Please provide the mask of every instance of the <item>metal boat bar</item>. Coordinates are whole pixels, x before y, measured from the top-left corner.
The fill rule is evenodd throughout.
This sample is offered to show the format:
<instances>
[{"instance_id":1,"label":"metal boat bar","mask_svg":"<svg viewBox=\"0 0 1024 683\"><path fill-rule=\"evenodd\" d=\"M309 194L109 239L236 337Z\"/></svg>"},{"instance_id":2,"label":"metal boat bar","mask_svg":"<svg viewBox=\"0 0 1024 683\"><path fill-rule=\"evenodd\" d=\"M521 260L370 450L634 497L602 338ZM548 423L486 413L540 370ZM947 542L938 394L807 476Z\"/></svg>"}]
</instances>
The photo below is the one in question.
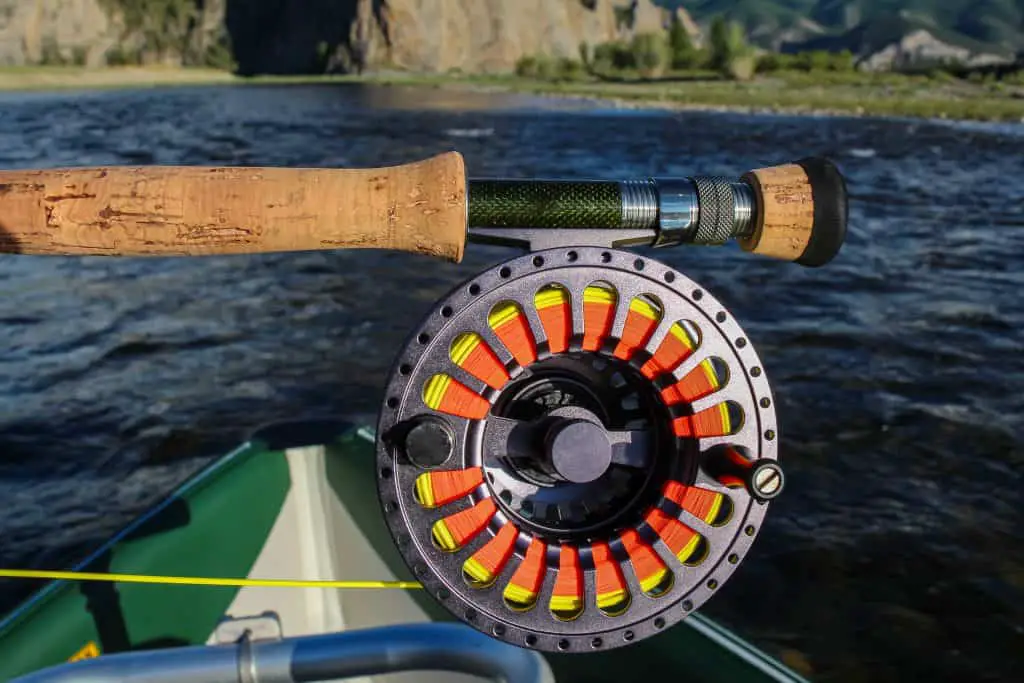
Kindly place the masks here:
<instances>
[{"instance_id":1,"label":"metal boat bar","mask_svg":"<svg viewBox=\"0 0 1024 683\"><path fill-rule=\"evenodd\" d=\"M306 683L410 671L444 671L464 673L509 683L553 683L554 679L546 662L539 653L502 643L463 625L430 623L384 627L330 634L265 641L243 640L233 645L203 646L113 654L54 667L16 679L12 683L277 683Z\"/></svg>"}]
</instances>

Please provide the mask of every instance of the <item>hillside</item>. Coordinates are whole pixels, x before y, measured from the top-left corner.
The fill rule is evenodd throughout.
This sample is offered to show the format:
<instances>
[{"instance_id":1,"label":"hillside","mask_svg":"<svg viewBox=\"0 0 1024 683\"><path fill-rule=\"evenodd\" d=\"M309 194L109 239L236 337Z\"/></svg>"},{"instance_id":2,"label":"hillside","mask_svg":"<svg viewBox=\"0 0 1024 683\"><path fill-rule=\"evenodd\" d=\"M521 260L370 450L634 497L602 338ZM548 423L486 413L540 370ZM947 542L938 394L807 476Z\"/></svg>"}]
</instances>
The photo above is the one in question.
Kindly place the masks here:
<instances>
[{"instance_id":1,"label":"hillside","mask_svg":"<svg viewBox=\"0 0 1024 683\"><path fill-rule=\"evenodd\" d=\"M684 7L699 24L706 25L715 15L723 15L744 25L755 43L762 47L776 49L786 44L794 45L813 40L815 45L826 45L849 49L856 54L863 48L864 34L885 35L887 39L898 40L917 30L925 30L941 42L975 52L1008 55L1024 50L1024 0L657 0L666 8Z\"/></svg>"},{"instance_id":2,"label":"hillside","mask_svg":"<svg viewBox=\"0 0 1024 683\"><path fill-rule=\"evenodd\" d=\"M631 22L624 26L620 13L627 0L0 0L0 66L69 64L95 66L124 63L225 66L233 59L243 73L299 74L375 70L402 70L433 73L509 72L522 56L543 53L556 57L578 58L580 43L596 44L631 36L635 33L661 29L669 14L648 0L636 0Z\"/></svg>"},{"instance_id":3,"label":"hillside","mask_svg":"<svg viewBox=\"0 0 1024 683\"><path fill-rule=\"evenodd\" d=\"M930 61L953 61L976 66L1007 60L1024 48L1024 0L0 0L0 66L157 64L225 67L235 64L243 74L299 74L403 70L424 73L498 73L511 71L520 58L543 53L556 58L578 58L581 43L593 45L662 29L672 9L694 37L718 15L743 23L754 45L789 52L811 49L850 50L864 69L884 69Z\"/></svg>"}]
</instances>

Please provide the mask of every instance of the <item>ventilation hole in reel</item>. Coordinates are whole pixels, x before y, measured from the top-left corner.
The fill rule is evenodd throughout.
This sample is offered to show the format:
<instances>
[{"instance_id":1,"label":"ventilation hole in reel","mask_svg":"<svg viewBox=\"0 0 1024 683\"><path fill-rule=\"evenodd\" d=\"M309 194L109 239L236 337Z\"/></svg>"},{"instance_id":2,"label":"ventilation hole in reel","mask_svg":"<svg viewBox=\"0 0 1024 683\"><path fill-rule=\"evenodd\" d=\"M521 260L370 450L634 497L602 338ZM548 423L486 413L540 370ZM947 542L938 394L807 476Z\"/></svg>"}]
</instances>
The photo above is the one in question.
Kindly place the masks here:
<instances>
[{"instance_id":1,"label":"ventilation hole in reel","mask_svg":"<svg viewBox=\"0 0 1024 683\"><path fill-rule=\"evenodd\" d=\"M544 543L534 538L530 543L522 560L503 591L503 601L509 609L518 612L524 612L531 609L536 605L542 584L546 567L546 547Z\"/></svg>"},{"instance_id":2,"label":"ventilation hole in reel","mask_svg":"<svg viewBox=\"0 0 1024 683\"><path fill-rule=\"evenodd\" d=\"M652 547L641 539L635 529L628 529L620 535L623 547L629 556L631 566L644 594L652 598L661 597L669 592L674 582L674 576L672 572Z\"/></svg>"},{"instance_id":3,"label":"ventilation hole in reel","mask_svg":"<svg viewBox=\"0 0 1024 683\"><path fill-rule=\"evenodd\" d=\"M578 552L573 545L561 545L559 559L559 566L549 606L550 611L555 618L561 621L573 621L583 613L584 607L583 574Z\"/></svg>"},{"instance_id":4,"label":"ventilation hole in reel","mask_svg":"<svg viewBox=\"0 0 1024 683\"><path fill-rule=\"evenodd\" d=\"M723 359L712 357L703 361L676 383L662 390L661 396L666 405L671 406L683 403L691 403L718 391L729 382L728 366Z\"/></svg>"},{"instance_id":5,"label":"ventilation hole in reel","mask_svg":"<svg viewBox=\"0 0 1024 683\"><path fill-rule=\"evenodd\" d=\"M477 420L483 418L488 412L490 405L487 401L467 387L447 374L435 374L424 384L422 397L425 405L431 409L458 417Z\"/></svg>"},{"instance_id":6,"label":"ventilation hole in reel","mask_svg":"<svg viewBox=\"0 0 1024 683\"><path fill-rule=\"evenodd\" d=\"M743 408L733 401L724 401L692 415L681 416L673 420L673 426L676 436L683 438L708 438L733 435L742 428L744 419Z\"/></svg>"},{"instance_id":7,"label":"ventilation hole in reel","mask_svg":"<svg viewBox=\"0 0 1024 683\"><path fill-rule=\"evenodd\" d=\"M480 335L474 332L467 332L459 335L453 340L449 352L449 356L453 363L468 373L494 389L501 389L509 379L509 375L505 367L498 357L487 343Z\"/></svg>"},{"instance_id":8,"label":"ventilation hole in reel","mask_svg":"<svg viewBox=\"0 0 1024 683\"><path fill-rule=\"evenodd\" d=\"M483 470L477 467L458 470L442 471L435 471L424 473L418 476L414 484L414 498L416 502L425 508L431 509L445 505L467 495L483 483Z\"/></svg>"},{"instance_id":9,"label":"ventilation hole in reel","mask_svg":"<svg viewBox=\"0 0 1024 683\"><path fill-rule=\"evenodd\" d=\"M638 349L643 349L661 321L664 309L661 301L652 295L646 294L633 298L626 316L620 341L613 354L619 358L627 361L631 359Z\"/></svg>"},{"instance_id":10,"label":"ventilation hole in reel","mask_svg":"<svg viewBox=\"0 0 1024 683\"><path fill-rule=\"evenodd\" d=\"M610 333L614 321L617 302L617 292L610 283L598 281L586 287L583 296L584 335L582 345L583 350L593 352L599 350Z\"/></svg>"},{"instance_id":11,"label":"ventilation hole in reel","mask_svg":"<svg viewBox=\"0 0 1024 683\"><path fill-rule=\"evenodd\" d=\"M503 301L493 307L488 317L488 322L492 330L513 356L518 364L524 367L534 362L537 358L536 343L526 317L521 307L513 301Z\"/></svg>"},{"instance_id":12,"label":"ventilation hole in reel","mask_svg":"<svg viewBox=\"0 0 1024 683\"><path fill-rule=\"evenodd\" d=\"M728 444L713 447L704 454L705 463L713 460L720 459L737 467L719 468L733 471L714 472L714 477L720 484L730 489L745 489L746 484L743 478L733 472L743 472L752 460L746 454L746 449L740 446Z\"/></svg>"},{"instance_id":13,"label":"ventilation hole in reel","mask_svg":"<svg viewBox=\"0 0 1024 683\"><path fill-rule=\"evenodd\" d=\"M462 570L465 581L472 588L482 589L492 586L513 553L516 539L518 535L518 530L513 524L505 524L499 531L468 559L464 562Z\"/></svg>"},{"instance_id":14,"label":"ventilation hole in reel","mask_svg":"<svg viewBox=\"0 0 1024 683\"><path fill-rule=\"evenodd\" d=\"M555 284L551 284L539 289L534 298L534 304L546 336L550 352L554 354L567 352L572 334L572 315L570 294L565 287Z\"/></svg>"},{"instance_id":15,"label":"ventilation hole in reel","mask_svg":"<svg viewBox=\"0 0 1024 683\"><path fill-rule=\"evenodd\" d=\"M463 547L480 533L488 524L496 511L496 507L492 499L486 498L477 503L472 507L439 520L433 525L431 535L434 546L440 550L447 552L455 552Z\"/></svg>"},{"instance_id":16,"label":"ventilation hole in reel","mask_svg":"<svg viewBox=\"0 0 1024 683\"><path fill-rule=\"evenodd\" d=\"M622 398L620 405L623 410L627 412L633 412L638 411L640 407L638 395L635 393L630 393Z\"/></svg>"},{"instance_id":17,"label":"ventilation hole in reel","mask_svg":"<svg viewBox=\"0 0 1024 683\"><path fill-rule=\"evenodd\" d=\"M715 511L715 514L707 521L713 527L721 527L726 525L731 521L735 507L734 503L730 497L725 495L721 495L718 507Z\"/></svg>"},{"instance_id":18,"label":"ventilation hole in reel","mask_svg":"<svg viewBox=\"0 0 1024 683\"><path fill-rule=\"evenodd\" d=\"M604 542L594 542L591 547L592 558L595 570L596 603L600 612L606 616L613 617L623 615L628 609L631 602L631 595L617 559L613 554L608 544Z\"/></svg>"},{"instance_id":19,"label":"ventilation hole in reel","mask_svg":"<svg viewBox=\"0 0 1024 683\"><path fill-rule=\"evenodd\" d=\"M619 372L615 372L609 379L609 384L612 388L619 389L627 385L627 381L623 375Z\"/></svg>"},{"instance_id":20,"label":"ventilation hole in reel","mask_svg":"<svg viewBox=\"0 0 1024 683\"><path fill-rule=\"evenodd\" d=\"M673 370L696 350L700 347L702 339L700 329L694 322L683 320L673 324L650 359L641 368L641 373L649 379L653 379L659 375Z\"/></svg>"}]
</instances>

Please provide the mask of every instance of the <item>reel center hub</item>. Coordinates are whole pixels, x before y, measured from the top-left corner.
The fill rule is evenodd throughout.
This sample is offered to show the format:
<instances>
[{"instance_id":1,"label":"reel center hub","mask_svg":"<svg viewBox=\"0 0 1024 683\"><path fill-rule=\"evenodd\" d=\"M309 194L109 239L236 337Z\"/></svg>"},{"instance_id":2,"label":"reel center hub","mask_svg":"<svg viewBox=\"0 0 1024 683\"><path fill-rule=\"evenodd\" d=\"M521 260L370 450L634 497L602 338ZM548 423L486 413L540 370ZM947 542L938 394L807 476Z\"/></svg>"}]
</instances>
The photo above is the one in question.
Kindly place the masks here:
<instances>
[{"instance_id":1,"label":"reel center hub","mask_svg":"<svg viewBox=\"0 0 1024 683\"><path fill-rule=\"evenodd\" d=\"M546 433L546 457L555 473L566 481L577 483L586 483L596 480L607 472L612 460L612 444L605 429L601 425L587 419L567 419L551 426Z\"/></svg>"}]
</instances>

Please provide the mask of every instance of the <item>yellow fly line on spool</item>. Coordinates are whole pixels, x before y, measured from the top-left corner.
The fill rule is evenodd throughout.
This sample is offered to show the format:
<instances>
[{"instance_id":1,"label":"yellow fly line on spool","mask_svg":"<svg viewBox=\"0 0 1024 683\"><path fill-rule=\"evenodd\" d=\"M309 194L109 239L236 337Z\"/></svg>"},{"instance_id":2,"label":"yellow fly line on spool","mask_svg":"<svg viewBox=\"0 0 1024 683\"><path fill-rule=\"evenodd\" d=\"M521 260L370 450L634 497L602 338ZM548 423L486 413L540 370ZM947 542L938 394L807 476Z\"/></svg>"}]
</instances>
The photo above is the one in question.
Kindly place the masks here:
<instances>
[{"instance_id":1,"label":"yellow fly line on spool","mask_svg":"<svg viewBox=\"0 0 1024 683\"><path fill-rule=\"evenodd\" d=\"M169 585L187 585L245 587L289 587L312 588L361 589L422 589L422 584L412 581L369 581L347 580L300 580L199 577L169 576L68 571L22 570L0 569L0 578L82 581L96 581Z\"/></svg>"}]
</instances>

